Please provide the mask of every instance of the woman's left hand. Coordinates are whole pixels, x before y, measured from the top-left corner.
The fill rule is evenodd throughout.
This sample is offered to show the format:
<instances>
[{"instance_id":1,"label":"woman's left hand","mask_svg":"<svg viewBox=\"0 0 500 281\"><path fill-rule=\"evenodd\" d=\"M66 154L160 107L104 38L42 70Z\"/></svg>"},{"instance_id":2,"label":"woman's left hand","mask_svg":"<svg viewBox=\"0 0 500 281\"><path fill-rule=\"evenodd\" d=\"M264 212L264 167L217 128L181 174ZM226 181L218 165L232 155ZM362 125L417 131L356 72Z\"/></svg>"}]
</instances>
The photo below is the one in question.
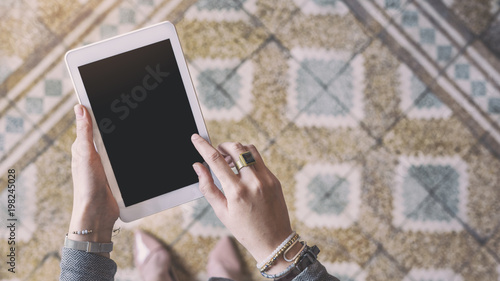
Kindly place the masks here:
<instances>
[{"instance_id":1,"label":"woman's left hand","mask_svg":"<svg viewBox=\"0 0 500 281\"><path fill-rule=\"evenodd\" d=\"M92 126L92 122L89 114L85 107L81 105L76 105L74 109L76 117L76 139L72 146L72 171L74 191L74 198L72 216L68 236L71 240L96 242L103 243L110 243L114 224L119 215L119 208L110 190L99 155L95 149L93 141ZM72 231L80 231L85 229L92 230L92 233L84 235L73 234ZM109 254L101 254L105 256L109 256Z\"/></svg>"}]
</instances>

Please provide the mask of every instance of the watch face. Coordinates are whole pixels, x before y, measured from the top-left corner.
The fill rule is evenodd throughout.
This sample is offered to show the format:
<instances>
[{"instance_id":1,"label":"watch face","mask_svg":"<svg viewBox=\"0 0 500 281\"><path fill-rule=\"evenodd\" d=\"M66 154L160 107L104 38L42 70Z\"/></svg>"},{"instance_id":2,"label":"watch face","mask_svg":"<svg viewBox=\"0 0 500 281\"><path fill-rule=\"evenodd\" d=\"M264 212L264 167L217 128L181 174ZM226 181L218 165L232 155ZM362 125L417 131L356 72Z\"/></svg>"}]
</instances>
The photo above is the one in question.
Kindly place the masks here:
<instances>
[{"instance_id":1,"label":"watch face","mask_svg":"<svg viewBox=\"0 0 500 281\"><path fill-rule=\"evenodd\" d=\"M246 165L250 165L255 164L256 161L255 160L252 154L250 153L252 152L246 152L242 154L241 153L241 157L243 161L245 164Z\"/></svg>"}]
</instances>

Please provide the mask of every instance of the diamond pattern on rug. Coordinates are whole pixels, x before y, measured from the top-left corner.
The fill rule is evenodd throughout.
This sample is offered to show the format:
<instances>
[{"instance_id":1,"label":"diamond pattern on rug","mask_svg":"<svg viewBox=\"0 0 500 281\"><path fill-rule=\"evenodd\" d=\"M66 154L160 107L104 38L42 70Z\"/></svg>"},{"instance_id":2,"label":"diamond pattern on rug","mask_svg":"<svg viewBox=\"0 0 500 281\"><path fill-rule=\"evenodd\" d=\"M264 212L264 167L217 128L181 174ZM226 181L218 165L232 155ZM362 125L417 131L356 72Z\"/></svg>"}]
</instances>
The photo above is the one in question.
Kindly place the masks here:
<instances>
[{"instance_id":1,"label":"diamond pattern on rug","mask_svg":"<svg viewBox=\"0 0 500 281\"><path fill-rule=\"evenodd\" d=\"M346 164L342 164L334 165L326 163L307 164L301 171L296 174L295 201L296 217L310 227L322 227L348 228L358 219L359 211L361 186L359 170Z\"/></svg>"},{"instance_id":2,"label":"diamond pattern on rug","mask_svg":"<svg viewBox=\"0 0 500 281\"><path fill-rule=\"evenodd\" d=\"M142 13L142 9L148 6L147 2L139 1L138 3L134 3L131 1L122 1L115 9L111 10L101 22L90 31L82 41L82 45L85 45L116 36L130 31L137 27L137 24L146 19L145 18L146 14Z\"/></svg>"},{"instance_id":3,"label":"diamond pattern on rug","mask_svg":"<svg viewBox=\"0 0 500 281\"><path fill-rule=\"evenodd\" d=\"M224 60L218 59L213 60L207 59L199 59L192 62L191 72L193 83L197 92L204 117L208 120L229 120L238 121L242 119L253 109L252 94L253 67L251 61L247 61L240 65L239 59L228 59Z\"/></svg>"},{"instance_id":4,"label":"diamond pattern on rug","mask_svg":"<svg viewBox=\"0 0 500 281\"><path fill-rule=\"evenodd\" d=\"M401 13L405 8L408 3L412 1L409 0L375 0L379 7L383 8L385 11L389 16L393 17Z\"/></svg>"},{"instance_id":5,"label":"diamond pattern on rug","mask_svg":"<svg viewBox=\"0 0 500 281\"><path fill-rule=\"evenodd\" d=\"M499 82L492 83L488 77L483 73L464 56L461 56L448 67L446 72L448 76L452 78L457 85L482 109L500 126L500 91L498 87Z\"/></svg>"},{"instance_id":6,"label":"diamond pattern on rug","mask_svg":"<svg viewBox=\"0 0 500 281\"><path fill-rule=\"evenodd\" d=\"M19 134L24 133L24 119L21 117L10 116L6 116L6 124L5 129L7 133L15 133Z\"/></svg>"},{"instance_id":7,"label":"diamond pattern on rug","mask_svg":"<svg viewBox=\"0 0 500 281\"><path fill-rule=\"evenodd\" d=\"M68 76L66 67L63 61L60 61L57 65L52 68L49 72L45 74L44 78L35 84L18 103L33 123L37 123L43 119L44 115L53 111L59 104L64 97L70 95L74 95L71 81Z\"/></svg>"},{"instance_id":8,"label":"diamond pattern on rug","mask_svg":"<svg viewBox=\"0 0 500 281\"><path fill-rule=\"evenodd\" d=\"M449 118L453 112L448 107L437 98L435 94L430 91L427 87L406 65L402 64L399 68L401 99L400 107L403 112L407 112L407 116L410 118L422 119L443 118ZM408 111L411 107L412 110Z\"/></svg>"},{"instance_id":9,"label":"diamond pattern on rug","mask_svg":"<svg viewBox=\"0 0 500 281\"><path fill-rule=\"evenodd\" d=\"M357 125L357 120L363 119L363 85L355 81L362 81L364 76L363 56L357 56L350 61L348 53L309 49L295 49L291 52L293 57L289 62L289 72L290 80L288 96L288 118L295 121L297 125L305 126L346 127L353 127Z\"/></svg>"},{"instance_id":10,"label":"diamond pattern on rug","mask_svg":"<svg viewBox=\"0 0 500 281\"><path fill-rule=\"evenodd\" d=\"M456 47L449 38L430 21L428 17L424 14L412 3L406 5L401 13L396 15L394 19L404 30L417 45L422 48L424 53L429 56L432 60L442 67L446 66L458 53L458 51Z\"/></svg>"},{"instance_id":11,"label":"diamond pattern on rug","mask_svg":"<svg viewBox=\"0 0 500 281\"><path fill-rule=\"evenodd\" d=\"M445 157L437 158L420 156L422 157L400 158L400 163L397 169L393 194L394 198L393 221L395 226L401 227L405 230L424 231L458 231L463 228L456 218L466 221L468 190L468 177L465 163L457 157Z\"/></svg>"},{"instance_id":12,"label":"diamond pattern on rug","mask_svg":"<svg viewBox=\"0 0 500 281\"><path fill-rule=\"evenodd\" d=\"M34 129L33 125L30 120L26 120L26 115L21 111L15 107L11 107L11 108L7 110L2 118L0 118L0 157L2 157L9 152L30 132Z\"/></svg>"},{"instance_id":13,"label":"diamond pattern on rug","mask_svg":"<svg viewBox=\"0 0 500 281\"><path fill-rule=\"evenodd\" d=\"M222 237L229 234L228 230L225 227L217 217L214 211L207 201L203 198L189 203L183 207L183 223L184 221L183 229L189 229L189 233L195 236L210 237Z\"/></svg>"}]
</instances>

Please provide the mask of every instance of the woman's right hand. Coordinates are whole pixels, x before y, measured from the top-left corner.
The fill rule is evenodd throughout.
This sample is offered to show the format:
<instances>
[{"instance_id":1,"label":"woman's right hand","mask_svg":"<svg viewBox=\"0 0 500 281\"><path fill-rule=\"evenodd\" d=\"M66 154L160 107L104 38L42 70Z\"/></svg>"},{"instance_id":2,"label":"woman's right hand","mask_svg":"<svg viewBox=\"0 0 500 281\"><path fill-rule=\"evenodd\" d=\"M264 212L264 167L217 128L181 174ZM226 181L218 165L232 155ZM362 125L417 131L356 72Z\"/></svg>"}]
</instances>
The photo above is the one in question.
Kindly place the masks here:
<instances>
[{"instance_id":1,"label":"woman's right hand","mask_svg":"<svg viewBox=\"0 0 500 281\"><path fill-rule=\"evenodd\" d=\"M216 186L209 170L200 163L195 163L193 167L199 177L200 189L220 220L231 232L234 236L251 254L257 262L263 262L292 232L288 212L280 182L266 166L255 146L231 142L223 143L216 149L200 136L196 134L192 136L193 144L222 184L224 195ZM251 152L256 161L254 165L242 168L236 175L231 168L242 153ZM287 266L284 260L279 261L272 267L278 269ZM291 249L290 254L295 254L298 250Z\"/></svg>"}]
</instances>

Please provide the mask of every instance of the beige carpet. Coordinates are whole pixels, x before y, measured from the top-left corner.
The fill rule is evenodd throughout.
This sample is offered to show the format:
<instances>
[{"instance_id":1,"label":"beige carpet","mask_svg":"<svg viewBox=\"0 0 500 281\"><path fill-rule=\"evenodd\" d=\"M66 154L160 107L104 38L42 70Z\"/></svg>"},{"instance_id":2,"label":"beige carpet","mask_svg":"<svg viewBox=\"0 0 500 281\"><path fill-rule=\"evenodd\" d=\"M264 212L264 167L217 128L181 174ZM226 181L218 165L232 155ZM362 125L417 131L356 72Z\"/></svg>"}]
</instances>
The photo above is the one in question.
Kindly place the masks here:
<instances>
[{"instance_id":1,"label":"beige carpet","mask_svg":"<svg viewBox=\"0 0 500 281\"><path fill-rule=\"evenodd\" d=\"M330 272L343 280L500 280L500 9L498 1L440 0L431 1L381 0L201 0L197 1L163 0L2 0L0 7L0 279L5 280L58 280L60 252L70 218L72 199L70 164L70 147L75 137L72 107L77 101L62 58L67 50L165 20L173 22L177 27L211 137L215 144L229 140L255 144L262 152L268 165L281 179L294 227L309 244L317 244L321 250L320 259ZM205 265L208 253L219 237L228 233L205 200L201 199L130 224L120 223L121 233L114 237L115 247L111 257L120 265L116 280L139 280L132 259L133 229L141 228L155 234L167 244L175 257L176 271L182 280L207 280ZM7 180L9 169L16 169L15 210L9 217ZM10 234L9 219L15 219L15 273L9 272ZM262 280L250 256L244 253L248 280Z\"/></svg>"}]
</instances>

